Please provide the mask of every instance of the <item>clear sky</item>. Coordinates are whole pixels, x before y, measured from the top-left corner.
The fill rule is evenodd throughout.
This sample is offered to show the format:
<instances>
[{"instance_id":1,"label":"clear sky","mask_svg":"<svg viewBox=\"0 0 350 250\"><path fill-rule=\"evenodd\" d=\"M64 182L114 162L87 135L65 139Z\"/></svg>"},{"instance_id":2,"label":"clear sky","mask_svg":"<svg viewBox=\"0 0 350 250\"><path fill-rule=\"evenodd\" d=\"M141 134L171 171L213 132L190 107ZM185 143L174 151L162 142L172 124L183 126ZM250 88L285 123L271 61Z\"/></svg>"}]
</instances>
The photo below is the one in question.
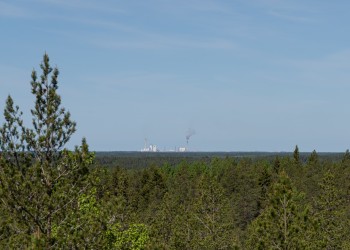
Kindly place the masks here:
<instances>
[{"instance_id":1,"label":"clear sky","mask_svg":"<svg viewBox=\"0 0 350 250\"><path fill-rule=\"evenodd\" d=\"M142 149L145 137L161 149L172 149L186 144L186 133L190 127L197 133L190 138L189 145L192 150L205 151L292 151L297 143L301 151L344 151L350 147L350 14L350 0L174 0L120 1L108 0L0 0L0 108L3 109L6 96L10 93L26 114L25 118L30 124L29 110L35 100L30 93L30 75L33 68L38 69L45 51L49 54L52 64L57 65L61 73L59 80L63 106L70 110L72 117L78 124L78 130L69 143L69 147L80 143L81 138L85 135L92 150L137 150Z\"/></svg>"}]
</instances>

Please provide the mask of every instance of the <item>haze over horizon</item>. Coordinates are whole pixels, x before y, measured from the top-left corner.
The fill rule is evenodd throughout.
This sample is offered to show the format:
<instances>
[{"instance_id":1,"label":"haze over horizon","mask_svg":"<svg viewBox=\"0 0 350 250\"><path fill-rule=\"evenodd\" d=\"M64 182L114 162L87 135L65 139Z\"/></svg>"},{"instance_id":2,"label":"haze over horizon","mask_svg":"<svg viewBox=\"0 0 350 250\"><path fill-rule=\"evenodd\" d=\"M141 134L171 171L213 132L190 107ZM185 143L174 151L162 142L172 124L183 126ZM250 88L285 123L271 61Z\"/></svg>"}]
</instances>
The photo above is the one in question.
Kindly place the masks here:
<instances>
[{"instance_id":1,"label":"haze over horizon","mask_svg":"<svg viewBox=\"0 0 350 250\"><path fill-rule=\"evenodd\" d=\"M161 0L139 1L85 0L0 0L0 109L2 113L8 93L23 112L27 125L31 121L29 109L33 106L34 98L30 93L30 75L34 67L40 75L39 65L46 51L53 66L57 65L60 71L58 91L62 98L62 105L70 111L73 119L78 123L77 131L69 144L70 149L85 135L92 151L134 151L143 148L145 138L163 150L186 145L186 132L193 128L196 132L189 140L189 147L195 151L265 151L270 152L293 151L296 144L301 151L343 152L350 147L350 82L350 35L346 25L350 22L349 1L253 0L189 0L167 1Z\"/></svg>"}]
</instances>

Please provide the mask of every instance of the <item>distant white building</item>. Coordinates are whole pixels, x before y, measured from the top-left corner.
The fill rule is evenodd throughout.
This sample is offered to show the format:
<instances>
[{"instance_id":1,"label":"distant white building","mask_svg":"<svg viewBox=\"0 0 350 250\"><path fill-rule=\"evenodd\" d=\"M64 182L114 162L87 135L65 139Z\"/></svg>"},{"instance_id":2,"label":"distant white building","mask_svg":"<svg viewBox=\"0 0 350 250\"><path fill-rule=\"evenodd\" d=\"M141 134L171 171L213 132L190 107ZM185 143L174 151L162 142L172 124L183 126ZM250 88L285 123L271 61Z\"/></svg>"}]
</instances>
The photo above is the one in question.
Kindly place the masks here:
<instances>
[{"instance_id":1,"label":"distant white building","mask_svg":"<svg viewBox=\"0 0 350 250\"><path fill-rule=\"evenodd\" d=\"M156 145L149 145L148 147L141 149L141 152L159 152L159 150Z\"/></svg>"},{"instance_id":2,"label":"distant white building","mask_svg":"<svg viewBox=\"0 0 350 250\"><path fill-rule=\"evenodd\" d=\"M178 150L178 152L186 152L187 150L187 148L185 147L179 147Z\"/></svg>"},{"instance_id":3,"label":"distant white building","mask_svg":"<svg viewBox=\"0 0 350 250\"><path fill-rule=\"evenodd\" d=\"M157 145L151 145L153 144L148 145L148 142L146 138L145 140L145 145L143 149L141 149L141 152L159 152L159 148L158 150Z\"/></svg>"}]
</instances>

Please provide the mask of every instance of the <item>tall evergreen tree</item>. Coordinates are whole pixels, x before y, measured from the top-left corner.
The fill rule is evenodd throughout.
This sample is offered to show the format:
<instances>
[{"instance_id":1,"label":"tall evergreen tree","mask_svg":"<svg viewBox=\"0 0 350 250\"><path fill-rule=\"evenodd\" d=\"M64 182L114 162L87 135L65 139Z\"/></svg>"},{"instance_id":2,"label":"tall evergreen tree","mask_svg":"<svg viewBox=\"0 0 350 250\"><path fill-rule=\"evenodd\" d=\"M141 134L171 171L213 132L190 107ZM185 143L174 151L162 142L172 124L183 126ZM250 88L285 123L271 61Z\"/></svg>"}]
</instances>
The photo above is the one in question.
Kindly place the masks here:
<instances>
[{"instance_id":1,"label":"tall evergreen tree","mask_svg":"<svg viewBox=\"0 0 350 250\"><path fill-rule=\"evenodd\" d=\"M83 139L81 147L76 147L75 152L71 152L63 148L75 131L76 124L70 118L70 113L61 107L61 97L57 94L59 70L51 68L48 55L45 53L41 66L42 74L38 80L36 70L33 70L31 83L32 93L35 97L35 106L31 111L33 128L26 128L23 123L19 109L14 103L11 97L7 98L4 114L5 122L0 129L0 144L2 155L0 162L0 186L1 210L10 217L6 225L9 229L9 233L4 238L0 238L1 243L6 243L9 248L23 248L30 247L37 248L44 247L48 248L57 245L57 236L54 232L57 227L65 223L68 215L77 211L78 199L87 189L88 185L85 181L86 175L93 160L93 154L90 153L85 139Z\"/></svg>"},{"instance_id":2,"label":"tall evergreen tree","mask_svg":"<svg viewBox=\"0 0 350 250\"><path fill-rule=\"evenodd\" d=\"M236 245L233 238L232 232L234 232L234 223L235 217L230 210L228 199L225 196L224 190L218 181L216 177L210 174L204 174L198 178L199 180L194 197L191 214L191 223L194 227L194 233L191 242L191 249L235 249Z\"/></svg>"},{"instance_id":3,"label":"tall evergreen tree","mask_svg":"<svg viewBox=\"0 0 350 250\"><path fill-rule=\"evenodd\" d=\"M348 163L349 165L350 161L350 153L348 149L347 149L343 156L342 161L343 165L344 163Z\"/></svg>"},{"instance_id":4,"label":"tall evergreen tree","mask_svg":"<svg viewBox=\"0 0 350 250\"><path fill-rule=\"evenodd\" d=\"M322 180L319 184L321 191L320 195L315 199L314 208L313 214L316 221L317 225L316 231L313 236L315 244L318 249L341 249L342 242L345 238L346 234L346 223L344 214L343 200L337 187L336 188L335 177L329 170L324 175Z\"/></svg>"},{"instance_id":5,"label":"tall evergreen tree","mask_svg":"<svg viewBox=\"0 0 350 250\"><path fill-rule=\"evenodd\" d=\"M280 158L277 156L276 156L274 161L273 168L274 172L277 174L279 173L281 166Z\"/></svg>"},{"instance_id":6,"label":"tall evergreen tree","mask_svg":"<svg viewBox=\"0 0 350 250\"><path fill-rule=\"evenodd\" d=\"M318 157L319 159L317 152L314 150L313 150L308 159L309 166L310 164L313 165L314 165L318 163Z\"/></svg>"},{"instance_id":7,"label":"tall evergreen tree","mask_svg":"<svg viewBox=\"0 0 350 250\"><path fill-rule=\"evenodd\" d=\"M293 156L295 164L298 164L299 166L300 162L300 155L298 146L296 145L295 149L293 153Z\"/></svg>"},{"instance_id":8,"label":"tall evergreen tree","mask_svg":"<svg viewBox=\"0 0 350 250\"><path fill-rule=\"evenodd\" d=\"M269 201L267 206L263 213L253 222L250 228L247 248L252 249L301 249L305 248L306 242L303 236L308 225L308 209L302 205L301 201L303 197L301 193L298 193L292 185L290 178L286 174L285 172L281 172L277 181L273 186L269 196Z\"/></svg>"},{"instance_id":9,"label":"tall evergreen tree","mask_svg":"<svg viewBox=\"0 0 350 250\"><path fill-rule=\"evenodd\" d=\"M260 196L257 203L259 213L265 206L268 198L268 189L269 189L272 182L272 175L270 171L270 169L268 165L264 165L263 168L262 172L261 172L258 180L258 184L260 188Z\"/></svg>"}]
</instances>

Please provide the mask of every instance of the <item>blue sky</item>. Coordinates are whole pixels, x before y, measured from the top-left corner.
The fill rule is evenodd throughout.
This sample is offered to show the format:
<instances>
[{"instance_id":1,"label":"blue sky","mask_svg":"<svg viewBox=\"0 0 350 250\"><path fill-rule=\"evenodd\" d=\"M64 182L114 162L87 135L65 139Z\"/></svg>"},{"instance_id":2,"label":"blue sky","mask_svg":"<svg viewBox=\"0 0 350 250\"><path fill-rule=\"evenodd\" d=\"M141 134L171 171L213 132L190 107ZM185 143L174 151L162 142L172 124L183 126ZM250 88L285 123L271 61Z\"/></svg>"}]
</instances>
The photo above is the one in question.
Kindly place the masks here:
<instances>
[{"instance_id":1,"label":"blue sky","mask_svg":"<svg viewBox=\"0 0 350 250\"><path fill-rule=\"evenodd\" d=\"M0 108L3 109L6 96L10 94L25 113L25 119L30 122L29 111L34 101L30 93L30 75L33 68L38 69L45 51L49 54L52 64L57 65L61 73L59 80L63 106L70 110L72 117L78 124L78 129L68 146L79 144L82 137L86 136L92 150L138 150L143 147L144 137L164 150L185 145L186 132L190 127L197 131L188 144L195 151L292 151L297 143L301 151L345 151L350 145L350 34L348 30L350 1L252 0L159 0L137 1L87 0L0 0Z\"/></svg>"}]
</instances>

